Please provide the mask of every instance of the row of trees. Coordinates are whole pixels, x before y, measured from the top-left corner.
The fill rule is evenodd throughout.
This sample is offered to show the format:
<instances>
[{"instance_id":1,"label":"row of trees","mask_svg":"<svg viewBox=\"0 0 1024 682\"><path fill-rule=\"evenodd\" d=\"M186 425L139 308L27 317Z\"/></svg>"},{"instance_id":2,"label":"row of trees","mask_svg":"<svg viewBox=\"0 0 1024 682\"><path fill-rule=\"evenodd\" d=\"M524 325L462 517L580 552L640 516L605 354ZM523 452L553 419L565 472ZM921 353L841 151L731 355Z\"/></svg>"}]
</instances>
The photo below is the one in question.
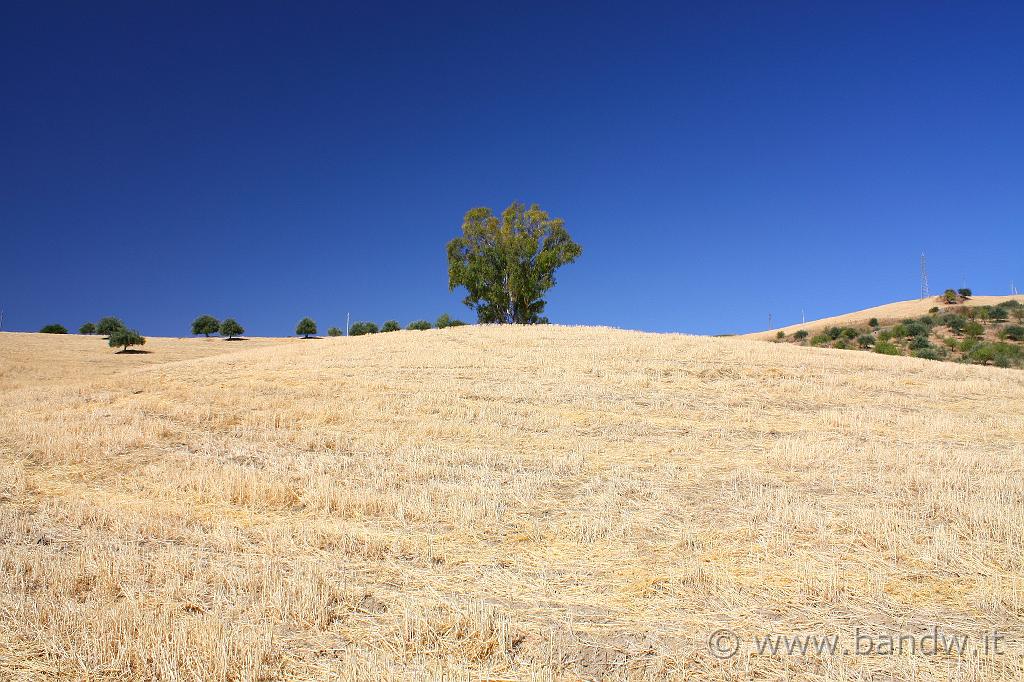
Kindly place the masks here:
<instances>
[{"instance_id":1,"label":"row of trees","mask_svg":"<svg viewBox=\"0 0 1024 682\"><path fill-rule=\"evenodd\" d=\"M107 337L109 346L113 348L120 348L125 352L132 346L140 346L146 344L146 339L137 330L128 328L123 321L116 317L110 316L99 319L98 323L86 322L79 329L79 333L85 335L99 335ZM66 334L68 330L61 325L46 325L41 329L41 333L55 333Z\"/></svg>"},{"instance_id":2,"label":"row of trees","mask_svg":"<svg viewBox=\"0 0 1024 682\"><path fill-rule=\"evenodd\" d=\"M396 331L402 328L396 320L388 320L379 327L376 323L369 321L354 322L349 328L349 335L354 336ZM434 327L441 329L467 325L464 321L452 318L445 313L438 317L433 326L428 320L418 320L411 322L405 327L409 330L426 330ZM342 330L333 326L327 333L332 336L342 336Z\"/></svg>"},{"instance_id":3,"label":"row of trees","mask_svg":"<svg viewBox=\"0 0 1024 682\"><path fill-rule=\"evenodd\" d=\"M194 335L203 335L208 337L212 334L219 334L223 336L229 341L244 334L245 330L234 318L228 318L222 321L217 320L215 317L208 315L201 315L192 321L191 332Z\"/></svg>"}]
</instances>

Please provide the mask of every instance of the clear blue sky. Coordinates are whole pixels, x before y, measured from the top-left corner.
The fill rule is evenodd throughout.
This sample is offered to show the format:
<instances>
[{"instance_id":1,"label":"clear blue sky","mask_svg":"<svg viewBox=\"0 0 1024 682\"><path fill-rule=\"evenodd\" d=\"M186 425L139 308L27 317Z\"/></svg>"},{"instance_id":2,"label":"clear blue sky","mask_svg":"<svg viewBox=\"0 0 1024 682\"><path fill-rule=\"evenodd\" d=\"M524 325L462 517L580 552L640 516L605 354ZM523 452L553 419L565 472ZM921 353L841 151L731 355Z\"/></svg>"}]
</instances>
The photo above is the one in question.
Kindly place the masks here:
<instances>
[{"instance_id":1,"label":"clear blue sky","mask_svg":"<svg viewBox=\"0 0 1024 682\"><path fill-rule=\"evenodd\" d=\"M467 208L533 201L564 220L585 253L561 272L546 312L553 322L701 333L764 329L769 311L779 325L883 303L918 296L918 256L927 251L932 290L965 284L979 293L1009 293L1011 279L1024 288L1024 2L815 2L567 3L4 2L0 10L0 296L7 329L34 330L51 321L73 327L112 313L150 335L185 335L194 315L235 316L253 335L287 335L305 314L327 327L346 320L432 319L444 311L472 320L458 292L448 293L444 244L457 234Z\"/></svg>"}]
</instances>

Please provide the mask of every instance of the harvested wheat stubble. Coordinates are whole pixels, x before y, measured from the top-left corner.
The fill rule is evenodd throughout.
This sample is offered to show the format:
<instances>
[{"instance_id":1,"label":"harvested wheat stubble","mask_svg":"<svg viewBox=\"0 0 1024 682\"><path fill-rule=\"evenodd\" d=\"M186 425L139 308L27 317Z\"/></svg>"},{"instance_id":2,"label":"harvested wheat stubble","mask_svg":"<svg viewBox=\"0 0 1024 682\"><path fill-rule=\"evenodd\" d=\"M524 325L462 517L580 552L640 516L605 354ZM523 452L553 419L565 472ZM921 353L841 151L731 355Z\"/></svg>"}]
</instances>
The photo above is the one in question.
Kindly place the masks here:
<instances>
[{"instance_id":1,"label":"harvested wheat stubble","mask_svg":"<svg viewBox=\"0 0 1024 682\"><path fill-rule=\"evenodd\" d=\"M1024 548L1024 375L1017 371L728 339L546 326L474 327L298 342L202 345L204 340L155 340L152 355L112 357L100 340L39 336L0 335L0 679L35 679L814 679L1008 680L1022 677ZM767 633L852 635L855 629L921 634L934 625L959 633L1005 632L1003 655L757 655L747 638ZM735 657L719 660L708 651L708 635L720 627L736 631L743 644Z\"/></svg>"}]
</instances>

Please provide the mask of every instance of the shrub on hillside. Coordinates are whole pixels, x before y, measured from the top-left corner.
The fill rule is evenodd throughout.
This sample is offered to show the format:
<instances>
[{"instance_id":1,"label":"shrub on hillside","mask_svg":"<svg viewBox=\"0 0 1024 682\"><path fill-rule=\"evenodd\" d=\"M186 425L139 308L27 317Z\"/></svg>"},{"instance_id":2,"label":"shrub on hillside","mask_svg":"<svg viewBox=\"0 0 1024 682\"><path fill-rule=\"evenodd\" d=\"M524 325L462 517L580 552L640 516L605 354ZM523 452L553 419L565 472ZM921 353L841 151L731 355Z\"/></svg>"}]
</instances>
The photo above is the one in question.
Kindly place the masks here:
<instances>
[{"instance_id":1,"label":"shrub on hillside","mask_svg":"<svg viewBox=\"0 0 1024 682\"><path fill-rule=\"evenodd\" d=\"M221 324L217 319L209 315L201 315L192 322L191 329L191 333L194 335L202 334L208 337L219 332Z\"/></svg>"},{"instance_id":2,"label":"shrub on hillside","mask_svg":"<svg viewBox=\"0 0 1024 682\"><path fill-rule=\"evenodd\" d=\"M893 333L889 330L884 330L880 332L879 331L877 339L884 342L890 341L893 337Z\"/></svg>"},{"instance_id":3,"label":"shrub on hillside","mask_svg":"<svg viewBox=\"0 0 1024 682\"><path fill-rule=\"evenodd\" d=\"M400 324L395 320L388 320L382 325L381 330L383 332L389 332L396 331L400 330Z\"/></svg>"},{"instance_id":4,"label":"shrub on hillside","mask_svg":"<svg viewBox=\"0 0 1024 682\"><path fill-rule=\"evenodd\" d=\"M938 313L940 309L936 306L931 308L930 308L928 312L931 314L933 314Z\"/></svg>"},{"instance_id":5,"label":"shrub on hillside","mask_svg":"<svg viewBox=\"0 0 1024 682\"><path fill-rule=\"evenodd\" d=\"M87 322L82 325L79 329L79 334L86 335L92 335L96 333L96 325L91 322Z\"/></svg>"},{"instance_id":6,"label":"shrub on hillside","mask_svg":"<svg viewBox=\"0 0 1024 682\"><path fill-rule=\"evenodd\" d=\"M118 329L124 329L125 327L124 323L119 319L115 317L104 317L96 324L96 332L101 335L109 337L112 332Z\"/></svg>"},{"instance_id":7,"label":"shrub on hillside","mask_svg":"<svg viewBox=\"0 0 1024 682\"><path fill-rule=\"evenodd\" d=\"M857 341L858 345L862 348L868 348L874 344L875 340L873 336L869 334L863 334L857 337Z\"/></svg>"},{"instance_id":8,"label":"shrub on hillside","mask_svg":"<svg viewBox=\"0 0 1024 682\"><path fill-rule=\"evenodd\" d=\"M335 337L342 336L343 333L341 329L335 326L331 326L327 332L328 336Z\"/></svg>"},{"instance_id":9,"label":"shrub on hillside","mask_svg":"<svg viewBox=\"0 0 1024 682\"><path fill-rule=\"evenodd\" d=\"M969 337L976 338L982 336L984 332L984 328L979 322L971 321L964 326L964 333Z\"/></svg>"},{"instance_id":10,"label":"shrub on hillside","mask_svg":"<svg viewBox=\"0 0 1024 682\"><path fill-rule=\"evenodd\" d=\"M799 330L794 333L793 338L798 341L802 341L808 337L808 332L805 330Z\"/></svg>"},{"instance_id":11,"label":"shrub on hillside","mask_svg":"<svg viewBox=\"0 0 1024 682\"><path fill-rule=\"evenodd\" d=\"M882 341L875 343L874 352L887 355L900 355L901 352L898 346L887 341Z\"/></svg>"},{"instance_id":12,"label":"shrub on hillside","mask_svg":"<svg viewBox=\"0 0 1024 682\"><path fill-rule=\"evenodd\" d=\"M938 349L931 347L924 348L914 351L913 356L917 358L929 360L941 360L943 356Z\"/></svg>"},{"instance_id":13,"label":"shrub on hillside","mask_svg":"<svg viewBox=\"0 0 1024 682\"><path fill-rule=\"evenodd\" d=\"M776 339L782 340L785 339L786 335L784 331L781 330L776 333Z\"/></svg>"},{"instance_id":14,"label":"shrub on hillside","mask_svg":"<svg viewBox=\"0 0 1024 682\"><path fill-rule=\"evenodd\" d=\"M920 350L929 348L933 348L927 337L921 336L915 336L910 338L909 347L912 350Z\"/></svg>"},{"instance_id":15,"label":"shrub on hillside","mask_svg":"<svg viewBox=\"0 0 1024 682\"><path fill-rule=\"evenodd\" d=\"M879 321L877 318L873 317L869 319L868 325L873 328L878 328L879 326Z\"/></svg>"},{"instance_id":16,"label":"shrub on hillside","mask_svg":"<svg viewBox=\"0 0 1024 682\"><path fill-rule=\"evenodd\" d=\"M363 321L359 322L356 322L351 325L349 329L349 336L357 336L378 333L379 330L377 325L373 322L367 321Z\"/></svg>"},{"instance_id":17,"label":"shrub on hillside","mask_svg":"<svg viewBox=\"0 0 1024 682\"><path fill-rule=\"evenodd\" d=\"M1009 315L1008 309L1002 306L996 306L989 309L989 320L996 322L1004 322L1008 319Z\"/></svg>"},{"instance_id":18,"label":"shrub on hillside","mask_svg":"<svg viewBox=\"0 0 1024 682\"><path fill-rule=\"evenodd\" d=\"M40 329L40 333L51 334L67 334L68 330L62 325L58 324L47 324Z\"/></svg>"},{"instance_id":19,"label":"shrub on hillside","mask_svg":"<svg viewBox=\"0 0 1024 682\"><path fill-rule=\"evenodd\" d=\"M301 320L297 325L295 334L298 335L303 336L303 338L307 338L317 333L317 325L313 319L306 317Z\"/></svg>"},{"instance_id":20,"label":"shrub on hillside","mask_svg":"<svg viewBox=\"0 0 1024 682\"><path fill-rule=\"evenodd\" d=\"M406 329L413 330L426 330L431 329L431 322L424 320L418 320L409 323Z\"/></svg>"},{"instance_id":21,"label":"shrub on hillside","mask_svg":"<svg viewBox=\"0 0 1024 682\"><path fill-rule=\"evenodd\" d=\"M146 341L145 337L141 336L137 331L122 327L113 330L109 335L108 345L113 348L122 348L122 352L127 351L129 347L144 345Z\"/></svg>"},{"instance_id":22,"label":"shrub on hillside","mask_svg":"<svg viewBox=\"0 0 1024 682\"><path fill-rule=\"evenodd\" d=\"M960 288L957 292L959 296L965 299L970 298L973 294L971 288Z\"/></svg>"},{"instance_id":23,"label":"shrub on hillside","mask_svg":"<svg viewBox=\"0 0 1024 682\"><path fill-rule=\"evenodd\" d=\"M1012 325L1003 329L1000 333L1000 337L1005 340L1018 341L1024 341L1024 326Z\"/></svg>"},{"instance_id":24,"label":"shrub on hillside","mask_svg":"<svg viewBox=\"0 0 1024 682\"><path fill-rule=\"evenodd\" d=\"M814 346L828 345L832 341L832 337L826 333L822 333L816 335L810 339L809 343Z\"/></svg>"},{"instance_id":25,"label":"shrub on hillside","mask_svg":"<svg viewBox=\"0 0 1024 682\"><path fill-rule=\"evenodd\" d=\"M955 333L962 333L967 323L967 319L960 315L948 315L943 318L942 323L949 329Z\"/></svg>"},{"instance_id":26,"label":"shrub on hillside","mask_svg":"<svg viewBox=\"0 0 1024 682\"><path fill-rule=\"evenodd\" d=\"M245 331L243 327L233 318L228 318L219 324L219 333L228 340L232 340L236 337L241 336Z\"/></svg>"},{"instance_id":27,"label":"shrub on hillside","mask_svg":"<svg viewBox=\"0 0 1024 682\"><path fill-rule=\"evenodd\" d=\"M942 296L942 300L947 304L955 304L959 302L959 297L956 291L952 289L946 289Z\"/></svg>"},{"instance_id":28,"label":"shrub on hillside","mask_svg":"<svg viewBox=\"0 0 1024 682\"><path fill-rule=\"evenodd\" d=\"M844 327L841 332L844 337L851 340L857 338L858 334L857 330L849 327Z\"/></svg>"},{"instance_id":29,"label":"shrub on hillside","mask_svg":"<svg viewBox=\"0 0 1024 682\"><path fill-rule=\"evenodd\" d=\"M840 339L835 341L832 347L836 349L847 349L848 347L847 343L845 339Z\"/></svg>"}]
</instances>

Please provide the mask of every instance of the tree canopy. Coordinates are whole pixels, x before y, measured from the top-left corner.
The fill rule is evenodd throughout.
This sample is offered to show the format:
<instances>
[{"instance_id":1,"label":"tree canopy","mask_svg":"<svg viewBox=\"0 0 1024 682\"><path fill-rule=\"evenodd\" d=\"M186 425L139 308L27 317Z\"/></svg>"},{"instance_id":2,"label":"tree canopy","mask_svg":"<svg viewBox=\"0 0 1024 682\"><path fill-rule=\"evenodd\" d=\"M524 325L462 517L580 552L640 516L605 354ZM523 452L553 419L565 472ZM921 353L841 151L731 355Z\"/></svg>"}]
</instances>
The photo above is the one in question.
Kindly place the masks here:
<instances>
[{"instance_id":1,"label":"tree canopy","mask_svg":"<svg viewBox=\"0 0 1024 682\"><path fill-rule=\"evenodd\" d=\"M131 346L145 345L146 339L135 330L131 330L124 327L120 327L113 330L110 334L108 343L110 347L115 348L119 347L126 351Z\"/></svg>"},{"instance_id":2,"label":"tree canopy","mask_svg":"<svg viewBox=\"0 0 1024 682\"><path fill-rule=\"evenodd\" d=\"M96 326L96 332L101 335L108 336L114 331L118 329L124 329L125 327L124 323L119 318L107 316L101 319Z\"/></svg>"},{"instance_id":3,"label":"tree canopy","mask_svg":"<svg viewBox=\"0 0 1024 682\"><path fill-rule=\"evenodd\" d=\"M317 332L317 325L313 319L306 317L299 322L296 328L296 334L308 339L310 335L315 335Z\"/></svg>"},{"instance_id":4,"label":"tree canopy","mask_svg":"<svg viewBox=\"0 0 1024 682\"><path fill-rule=\"evenodd\" d=\"M379 330L377 325L374 322L366 321L353 322L349 328L349 336L355 336L378 333Z\"/></svg>"},{"instance_id":5,"label":"tree canopy","mask_svg":"<svg viewBox=\"0 0 1024 682\"><path fill-rule=\"evenodd\" d=\"M561 218L553 219L536 204L529 206L516 202L505 209L499 219L489 207L473 208L465 214L461 235L450 241L447 246L450 291L461 285L469 292L463 302L477 312L478 322L534 324L548 321L542 316L546 303L543 295L555 285L555 270L579 257L583 250L569 235Z\"/></svg>"},{"instance_id":6,"label":"tree canopy","mask_svg":"<svg viewBox=\"0 0 1024 682\"><path fill-rule=\"evenodd\" d=\"M228 318L219 324L219 331L221 335L230 340L245 333L244 329L234 318Z\"/></svg>"},{"instance_id":7,"label":"tree canopy","mask_svg":"<svg viewBox=\"0 0 1024 682\"><path fill-rule=\"evenodd\" d=\"M91 322L85 322L79 329L79 334L86 335L91 335L96 333L96 325Z\"/></svg>"},{"instance_id":8,"label":"tree canopy","mask_svg":"<svg viewBox=\"0 0 1024 682\"><path fill-rule=\"evenodd\" d=\"M216 334L220 330L221 324L217 319L209 315L201 315L192 322L191 329L191 333L194 335L204 334L207 338L212 334Z\"/></svg>"},{"instance_id":9,"label":"tree canopy","mask_svg":"<svg viewBox=\"0 0 1024 682\"><path fill-rule=\"evenodd\" d=\"M40 333L53 334L67 334L68 330L62 325L58 324L47 324L40 329Z\"/></svg>"}]
</instances>

